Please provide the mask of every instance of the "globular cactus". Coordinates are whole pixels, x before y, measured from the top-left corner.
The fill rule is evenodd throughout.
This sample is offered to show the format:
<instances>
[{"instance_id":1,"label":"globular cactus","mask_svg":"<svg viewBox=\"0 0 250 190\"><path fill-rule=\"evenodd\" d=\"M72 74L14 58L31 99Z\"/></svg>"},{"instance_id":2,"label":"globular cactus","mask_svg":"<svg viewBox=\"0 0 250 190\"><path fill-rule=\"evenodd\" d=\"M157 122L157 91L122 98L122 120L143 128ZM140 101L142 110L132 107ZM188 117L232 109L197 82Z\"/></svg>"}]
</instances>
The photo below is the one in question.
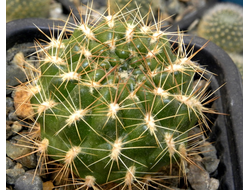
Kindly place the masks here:
<instances>
[{"instance_id":1,"label":"globular cactus","mask_svg":"<svg viewBox=\"0 0 250 190\"><path fill-rule=\"evenodd\" d=\"M39 17L48 17L49 15L50 0L7 0L6 3L6 21L8 22L12 20L24 18Z\"/></svg>"},{"instance_id":2,"label":"globular cactus","mask_svg":"<svg viewBox=\"0 0 250 190\"><path fill-rule=\"evenodd\" d=\"M136 9L139 7L140 9L140 13L142 17L149 15L149 18L147 19L151 19L153 18L151 14L147 14L150 13L152 11L154 12L152 13L157 13L158 10L160 10L161 4L161 0L153 0L155 1L149 0L107 0L107 4L110 9L111 14L115 13L119 11L121 7L125 7L127 10L131 10Z\"/></svg>"},{"instance_id":3,"label":"globular cactus","mask_svg":"<svg viewBox=\"0 0 250 190\"><path fill-rule=\"evenodd\" d=\"M228 52L237 52L239 53L243 51L243 9L242 7L232 3L218 3L213 7L208 10L204 15L201 20L198 27L198 34L199 36L210 40L223 49Z\"/></svg>"},{"instance_id":4,"label":"globular cactus","mask_svg":"<svg viewBox=\"0 0 250 190\"><path fill-rule=\"evenodd\" d=\"M46 46L39 45L40 68L34 69L37 74L24 85L16 93L25 92L26 97L25 101L17 106L17 110L24 105L26 110L29 104L35 118L35 122L40 124L40 141L34 140L37 151L59 162L63 165L59 172L63 176L69 171L73 177L74 184L82 184L82 187L98 189L102 184L117 183L113 188L120 186L131 189L133 185L140 189L146 189L157 178L152 177L164 166L171 166L176 161L180 167L182 172L185 173L185 163L192 162L187 155L187 142L196 137L189 137L188 133L195 125L208 126L204 112L215 112L205 106L209 96L206 92L207 83L203 89L197 89L193 82L195 75L202 75L207 72L196 63L191 61L192 55L188 58L181 39L178 50L173 49L165 31L161 31L158 24L151 26L146 26L138 16L138 10L127 12L119 12L113 15L104 16L100 14L101 19L90 25L87 16L85 22L71 25L68 29L74 30L69 38L63 38L66 26L57 38L52 37ZM76 183L80 177L84 182Z\"/></svg>"},{"instance_id":5,"label":"globular cactus","mask_svg":"<svg viewBox=\"0 0 250 190\"><path fill-rule=\"evenodd\" d=\"M228 54L235 64L239 70L242 77L243 79L243 55L239 53L230 53Z\"/></svg>"}]
</instances>

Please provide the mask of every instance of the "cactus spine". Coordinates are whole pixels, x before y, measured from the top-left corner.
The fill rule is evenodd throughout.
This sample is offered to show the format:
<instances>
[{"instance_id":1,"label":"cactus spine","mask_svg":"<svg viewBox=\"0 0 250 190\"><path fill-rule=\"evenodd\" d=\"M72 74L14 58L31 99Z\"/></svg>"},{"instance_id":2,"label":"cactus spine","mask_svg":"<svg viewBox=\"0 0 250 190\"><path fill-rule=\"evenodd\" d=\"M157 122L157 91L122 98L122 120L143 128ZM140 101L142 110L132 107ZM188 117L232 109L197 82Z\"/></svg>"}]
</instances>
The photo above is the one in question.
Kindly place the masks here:
<instances>
[{"instance_id":1,"label":"cactus spine","mask_svg":"<svg viewBox=\"0 0 250 190\"><path fill-rule=\"evenodd\" d=\"M40 66L36 71L34 77L26 84L22 86L27 96L25 105L31 104L36 123L40 123L40 144L36 143L37 150L64 165L58 173L65 176L68 170L76 184L76 180L73 176L77 176L83 180L82 187L98 189L102 184L117 183L113 188L120 186L130 189L134 186L143 190L155 178L151 177L164 166L170 165L179 160L182 167L184 162L191 162L187 155L188 132L197 124L208 126L204 112L214 112L205 106L208 96L205 92L207 85L198 92L193 84L195 74L203 75L206 71L196 63L191 61L192 55L188 58L180 37L178 52L174 51L165 31L160 31L160 23L156 23L152 26L146 26L138 13L139 9L128 12L119 12L105 16L100 14L101 19L94 23L90 24L88 15L83 22L69 26L73 31L70 37L64 38L65 27L57 38L52 37L46 46L40 45L39 53L43 53L44 57L39 60Z\"/></svg>"},{"instance_id":2,"label":"cactus spine","mask_svg":"<svg viewBox=\"0 0 250 190\"><path fill-rule=\"evenodd\" d=\"M155 13L160 9L161 1L162 0L153 0L155 1L149 0L107 0L107 4L110 9L111 14L118 12L120 9L120 7L124 7L126 10L130 10L137 9L139 6L140 10L140 13L143 18L149 16L148 19L151 19L153 18L151 14L147 14L152 11L154 13ZM143 19L146 20L148 20L147 19Z\"/></svg>"}]
</instances>

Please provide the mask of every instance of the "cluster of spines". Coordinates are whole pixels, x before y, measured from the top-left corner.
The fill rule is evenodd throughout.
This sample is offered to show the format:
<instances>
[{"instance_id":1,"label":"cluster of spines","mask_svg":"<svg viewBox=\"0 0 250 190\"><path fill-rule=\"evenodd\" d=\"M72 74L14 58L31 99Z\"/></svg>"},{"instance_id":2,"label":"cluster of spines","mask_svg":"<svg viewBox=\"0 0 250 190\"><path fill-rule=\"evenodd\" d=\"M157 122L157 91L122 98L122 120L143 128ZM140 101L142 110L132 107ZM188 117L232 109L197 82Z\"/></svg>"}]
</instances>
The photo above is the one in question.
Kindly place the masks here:
<instances>
[{"instance_id":1,"label":"cluster of spines","mask_svg":"<svg viewBox=\"0 0 250 190\"><path fill-rule=\"evenodd\" d=\"M181 51L181 44L176 57L172 52L169 42L166 38L167 33L160 30L160 23L150 26L144 24L138 10L133 17L132 12L122 13L122 11L114 15L102 16L104 21L98 24L89 25L87 16L85 22L73 27L75 29L70 39L63 40L64 28L57 39L51 37L47 46L42 46L38 44L45 55L41 62L38 74L25 86L28 93L27 102L31 101L36 117L36 122L41 123L41 142L37 144L36 148L43 156L48 155L64 165L58 174L66 175L69 171L72 176L76 175L83 177L85 182L82 187L90 187L97 188L95 183L106 183L115 182L131 189L132 185L142 189L150 182L154 182L153 178L149 177L150 169L155 168L161 162L160 166L165 165L168 161L163 161L167 156L171 166L174 158L176 162L180 158L180 167L185 176L185 162L192 162L187 156L186 144L190 138L187 134L198 121L207 125L204 113L210 111L203 105L210 96L206 94L206 87L197 91L193 90L192 83L193 78L196 73L203 75L204 70L191 60L192 56L187 58L186 53ZM102 169L110 167L105 173L104 179L100 180L92 175L94 166L101 162ZM156 156L152 157L149 166L145 162L145 155L141 155L143 159L139 158L140 149L145 149ZM98 154L103 156L91 163L87 163L83 160ZM174 112L169 114L165 107L171 104L175 104ZM118 177L113 177L112 168L118 169L123 168L123 170L115 172ZM103 35L106 29L114 33L108 32L106 36L109 40L102 40ZM88 170L86 175L82 176L82 169L78 167L80 165ZM133 44L134 49L125 49L124 44ZM127 59L132 60L139 55L140 59L126 64ZM134 158L127 155L123 152L133 152ZM97 142L103 143L93 148L89 147ZM125 15L134 18L129 22L125 19ZM61 123L57 131L49 129L57 126ZM188 115L186 119L181 118L184 113ZM91 141L86 143L86 138L91 138ZM119 56L113 53L118 49ZM103 178L104 173L96 175ZM116 31L117 26L121 27L120 31ZM142 169L150 167L148 172ZM120 117L120 110L125 114ZM147 141L152 142L152 138L154 143L150 145ZM188 123L185 129L183 123ZM99 173L101 168L95 168ZM74 183L77 184L77 180L73 178ZM167 127L172 126L174 122L175 128ZM146 143L141 144L142 138ZM184 105L187 110L182 111ZM104 165L103 160L108 160ZM94 119L91 123L89 118ZM160 124L164 121L165 125Z\"/></svg>"},{"instance_id":2,"label":"cluster of spines","mask_svg":"<svg viewBox=\"0 0 250 190\"><path fill-rule=\"evenodd\" d=\"M112 14L118 12L120 8L118 7L126 7L126 10L130 10L140 8L140 14L143 16L147 15L149 12L149 10L152 10L154 14L158 11L156 10L160 10L161 0L151 1L153 0L107 0L107 4L110 9L110 11ZM150 19L154 18L150 15L149 14L149 19Z\"/></svg>"}]
</instances>

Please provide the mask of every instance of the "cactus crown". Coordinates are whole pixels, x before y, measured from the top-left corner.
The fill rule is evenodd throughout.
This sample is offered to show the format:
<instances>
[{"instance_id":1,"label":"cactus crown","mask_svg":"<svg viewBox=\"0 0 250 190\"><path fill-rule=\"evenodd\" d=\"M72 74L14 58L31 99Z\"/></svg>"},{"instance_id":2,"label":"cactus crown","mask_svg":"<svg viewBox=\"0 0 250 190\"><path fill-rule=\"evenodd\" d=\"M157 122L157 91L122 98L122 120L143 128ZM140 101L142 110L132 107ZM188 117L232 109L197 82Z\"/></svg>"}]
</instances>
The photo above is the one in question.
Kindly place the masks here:
<instances>
[{"instance_id":1,"label":"cactus crown","mask_svg":"<svg viewBox=\"0 0 250 190\"><path fill-rule=\"evenodd\" d=\"M177 162L191 162L187 155L187 143L192 137L188 137L188 133L197 123L208 126L204 112L213 112L204 105L209 97L206 93L207 84L204 88L198 90L193 83L194 75L202 75L207 72L191 59L193 55L187 56L180 33L178 38L179 48L176 50L172 48L167 31L162 31L160 22L150 26L145 24L138 9L124 13L121 9L117 14L105 16L101 14L98 22L90 23L88 15L79 23L68 26L73 31L69 38L64 35L66 28L65 26L57 38L52 36L46 46L39 45L38 53L42 55L39 61L40 65L32 79L25 86L25 90L36 120L40 125L40 143L36 144L38 151L61 163L63 166L59 173L65 175L70 172L75 183L77 182L76 176L83 179L82 187L102 188L98 185L114 182L118 184L113 187L121 186L130 188L134 186L140 189L145 189L154 178L152 176L164 166Z\"/></svg>"}]
</instances>

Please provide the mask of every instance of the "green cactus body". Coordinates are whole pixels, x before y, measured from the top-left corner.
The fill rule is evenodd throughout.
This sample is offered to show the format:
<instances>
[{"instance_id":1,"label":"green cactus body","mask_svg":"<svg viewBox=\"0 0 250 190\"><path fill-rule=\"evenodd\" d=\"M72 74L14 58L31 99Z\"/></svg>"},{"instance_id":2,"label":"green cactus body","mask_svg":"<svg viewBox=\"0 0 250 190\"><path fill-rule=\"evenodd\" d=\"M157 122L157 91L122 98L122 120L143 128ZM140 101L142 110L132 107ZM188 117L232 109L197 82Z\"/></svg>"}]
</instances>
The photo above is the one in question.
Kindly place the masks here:
<instances>
[{"instance_id":1,"label":"green cactus body","mask_svg":"<svg viewBox=\"0 0 250 190\"><path fill-rule=\"evenodd\" d=\"M219 3L207 11L202 18L199 24L198 29L198 35L206 39L210 40L226 51L231 52L243 52L243 8L237 5L230 3Z\"/></svg>"},{"instance_id":2,"label":"green cactus body","mask_svg":"<svg viewBox=\"0 0 250 190\"><path fill-rule=\"evenodd\" d=\"M41 17L48 17L49 13L50 0L7 0L6 3L6 18L7 22L8 22L12 20L24 18Z\"/></svg>"},{"instance_id":3,"label":"green cactus body","mask_svg":"<svg viewBox=\"0 0 250 190\"><path fill-rule=\"evenodd\" d=\"M142 16L143 17L148 14L150 19L154 18L149 14L147 13L151 12L151 10L155 13L160 9L161 1L162 0L153 0L155 1L149 0L112 0L107 0L108 7L110 8L111 14L116 13L121 10L120 9L119 7L126 7L127 10L131 10L140 8L140 13Z\"/></svg>"},{"instance_id":4,"label":"green cactus body","mask_svg":"<svg viewBox=\"0 0 250 190\"><path fill-rule=\"evenodd\" d=\"M31 103L36 113L37 120L41 126L41 142L46 142L48 156L60 162L73 173L85 180L85 185L89 187L95 184L103 184L111 182L116 182L130 187L132 183L138 183L142 187L144 175L156 172L162 167L171 164L176 160L186 158L185 148L188 137L188 132L197 122L201 123L205 120L202 112L209 111L203 105L202 93L196 94L192 83L195 74L200 71L205 72L199 66L181 53L175 54L165 33L159 30L154 31L149 27L132 17L124 19L119 15L102 17L104 19L93 26L86 23L75 26L71 36L67 39L63 39L61 34L57 40L53 38L46 48L41 49L46 57L40 61L40 75L29 83L33 85L29 87L32 94Z\"/></svg>"}]
</instances>

